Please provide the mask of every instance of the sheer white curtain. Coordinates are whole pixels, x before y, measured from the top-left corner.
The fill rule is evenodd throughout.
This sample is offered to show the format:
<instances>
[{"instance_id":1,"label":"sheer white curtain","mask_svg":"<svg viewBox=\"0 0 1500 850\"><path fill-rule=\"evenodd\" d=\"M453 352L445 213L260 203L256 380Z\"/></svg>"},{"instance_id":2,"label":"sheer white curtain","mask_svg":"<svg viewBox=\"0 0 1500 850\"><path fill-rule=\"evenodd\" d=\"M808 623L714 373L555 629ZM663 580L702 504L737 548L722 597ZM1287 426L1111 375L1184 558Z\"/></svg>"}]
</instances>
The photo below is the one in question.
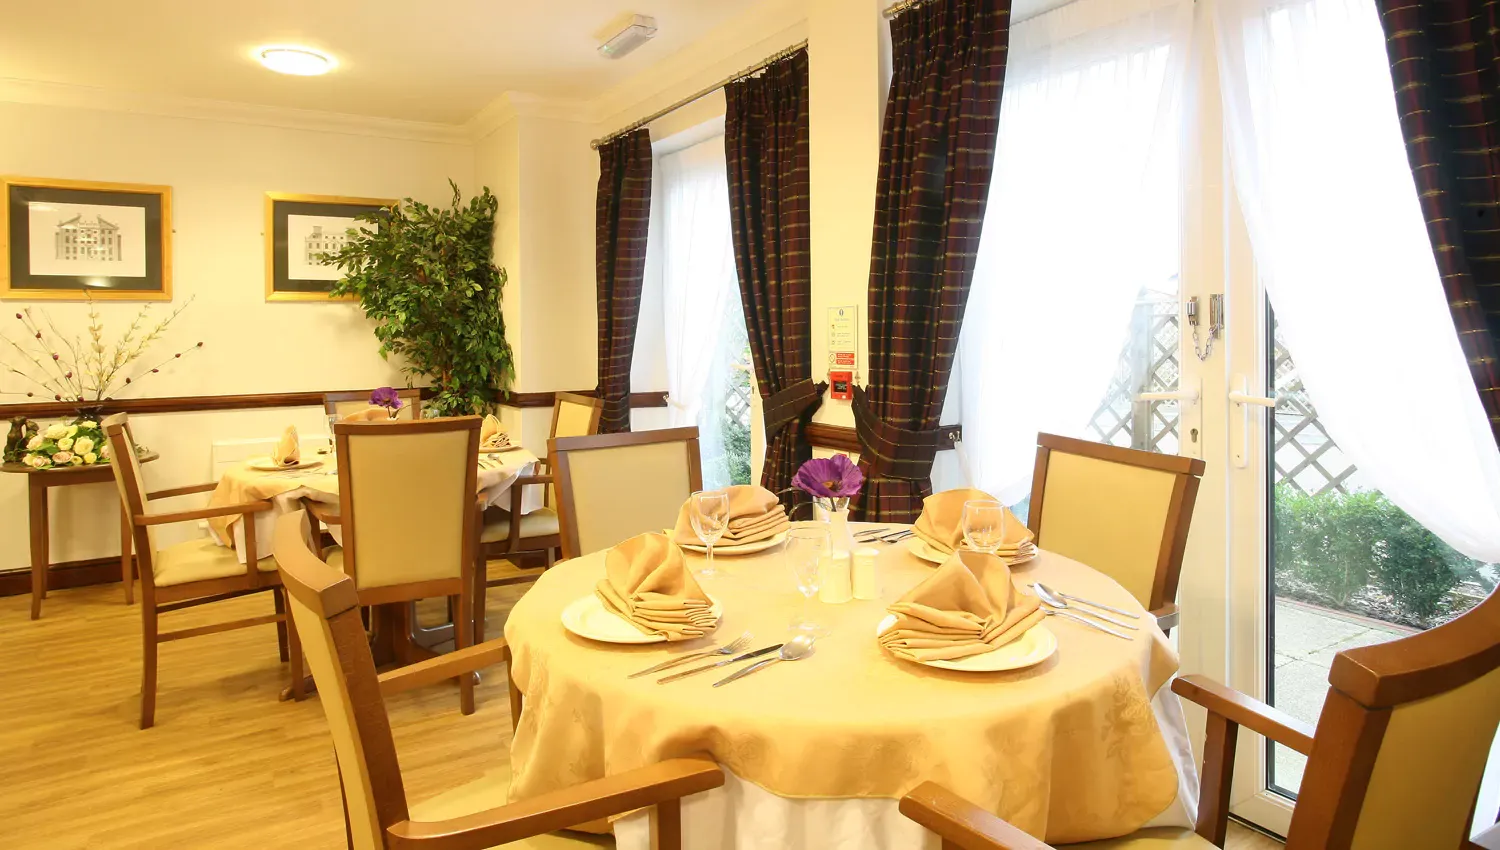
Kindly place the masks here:
<instances>
[{"instance_id":1,"label":"sheer white curtain","mask_svg":"<svg viewBox=\"0 0 1500 850\"><path fill-rule=\"evenodd\" d=\"M1011 504L1028 496L1038 431L1080 435L1105 393L1126 338L1134 302L1144 285L1162 286L1179 271L1179 114L1192 20L1192 0L1080 0L1012 27L994 173L974 281L960 338L957 369L970 481Z\"/></svg>"},{"instance_id":2,"label":"sheer white curtain","mask_svg":"<svg viewBox=\"0 0 1500 850\"><path fill-rule=\"evenodd\" d=\"M1217 0L1215 21L1226 128L1235 181L1258 267L1287 347L1330 435L1373 486L1456 549L1479 560L1500 561L1500 452L1488 427L1446 304L1401 137L1381 28L1373 0Z\"/></svg>"},{"instance_id":3,"label":"sheer white curtain","mask_svg":"<svg viewBox=\"0 0 1500 850\"><path fill-rule=\"evenodd\" d=\"M740 314L732 239L723 135L717 136L659 157L656 170L662 191L658 198L661 221L661 267L670 427L699 425L705 487L715 488L728 485L720 409L723 403L722 387L727 381L728 356L722 349L729 321ZM743 318L739 336L743 338Z\"/></svg>"}]
</instances>

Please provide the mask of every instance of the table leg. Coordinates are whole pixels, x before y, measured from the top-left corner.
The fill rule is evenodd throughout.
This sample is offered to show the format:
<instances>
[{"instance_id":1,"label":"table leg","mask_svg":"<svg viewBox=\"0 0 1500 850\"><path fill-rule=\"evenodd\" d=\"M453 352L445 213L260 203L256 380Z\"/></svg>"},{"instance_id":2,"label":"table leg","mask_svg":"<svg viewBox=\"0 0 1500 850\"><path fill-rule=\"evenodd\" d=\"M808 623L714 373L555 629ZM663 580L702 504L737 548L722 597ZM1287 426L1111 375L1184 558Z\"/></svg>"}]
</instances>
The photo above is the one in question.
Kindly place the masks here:
<instances>
[{"instance_id":1,"label":"table leg","mask_svg":"<svg viewBox=\"0 0 1500 850\"><path fill-rule=\"evenodd\" d=\"M49 533L47 489L42 482L39 475L29 475L28 479L30 546L32 580L31 620L39 619L42 600L46 597L47 573L49 562Z\"/></svg>"},{"instance_id":2,"label":"table leg","mask_svg":"<svg viewBox=\"0 0 1500 850\"><path fill-rule=\"evenodd\" d=\"M122 503L121 510L121 572L127 606L134 603L132 559L132 528L131 519L128 507Z\"/></svg>"}]
</instances>

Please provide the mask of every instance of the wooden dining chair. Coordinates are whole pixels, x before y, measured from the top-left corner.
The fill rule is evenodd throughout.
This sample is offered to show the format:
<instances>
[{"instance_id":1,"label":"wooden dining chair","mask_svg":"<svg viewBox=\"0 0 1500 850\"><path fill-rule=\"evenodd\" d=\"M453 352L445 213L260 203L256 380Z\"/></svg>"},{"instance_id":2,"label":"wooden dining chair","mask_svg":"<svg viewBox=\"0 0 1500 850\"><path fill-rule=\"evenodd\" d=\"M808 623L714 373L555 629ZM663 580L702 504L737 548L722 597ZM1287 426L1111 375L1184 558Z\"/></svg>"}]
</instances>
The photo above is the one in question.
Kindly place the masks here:
<instances>
[{"instance_id":1,"label":"wooden dining chair","mask_svg":"<svg viewBox=\"0 0 1500 850\"><path fill-rule=\"evenodd\" d=\"M1116 580L1153 614L1164 632L1178 623L1177 593L1187 537L1204 464L1202 460L1175 455L1146 452L1043 433L1039 435L1028 521L1037 546L1089 565Z\"/></svg>"},{"instance_id":2,"label":"wooden dining chair","mask_svg":"<svg viewBox=\"0 0 1500 850\"><path fill-rule=\"evenodd\" d=\"M546 458L539 459L533 474L521 477L511 485L509 510L493 507L485 511L481 533L482 558L486 559L542 552L547 566L551 567L561 543L559 518L553 503L553 477ZM603 407L602 399L560 391L555 397L549 440L559 437L589 436L597 434ZM543 506L526 514L520 513L525 487L541 487L543 491ZM488 587L535 581L536 574L504 577L486 581Z\"/></svg>"},{"instance_id":3,"label":"wooden dining chair","mask_svg":"<svg viewBox=\"0 0 1500 850\"><path fill-rule=\"evenodd\" d=\"M157 649L160 643L240 628L276 622L281 661L287 661L296 654L295 637L286 626L285 603L273 558L260 556L255 534L255 514L271 509L269 501L255 501L200 509L163 513L150 510L156 500L212 491L217 485L212 483L146 492L134 446L121 419L105 425L105 434L110 443L114 476L120 498L130 517L139 567L143 632L143 653L140 728L147 729L154 724L157 670ZM272 614L164 632L159 629L160 614L261 592L272 592L274 605ZM244 525L246 563L240 563L234 550L205 537L158 548L155 539L157 526L226 516L240 516Z\"/></svg>"},{"instance_id":4,"label":"wooden dining chair","mask_svg":"<svg viewBox=\"0 0 1500 850\"><path fill-rule=\"evenodd\" d=\"M473 643L473 605L476 526L477 457L481 419L474 416L389 422L340 422L335 425L340 504L336 514L319 504L309 508L323 524L341 526L342 545L325 553L326 562L350 575L362 606L392 605L400 634L396 645L407 645L412 623L412 603L425 598L447 597L454 613L454 642L459 649ZM472 678L460 676L461 708L465 715L474 711ZM294 683L303 673L301 657L291 659Z\"/></svg>"},{"instance_id":5,"label":"wooden dining chair","mask_svg":"<svg viewBox=\"0 0 1500 850\"><path fill-rule=\"evenodd\" d=\"M325 415L336 415L341 418L349 414L363 411L371 407L369 390L329 392L323 394ZM421 388L402 388L397 390L397 396L402 400L403 405L398 412L396 420L421 420Z\"/></svg>"},{"instance_id":6,"label":"wooden dining chair","mask_svg":"<svg viewBox=\"0 0 1500 850\"><path fill-rule=\"evenodd\" d=\"M1185 850L1223 846L1226 837L1231 778L1240 726L1309 757L1286 841L1287 850L1397 850L1474 848L1467 839L1490 748L1500 719L1500 595L1493 594L1475 609L1445 625L1401 639L1336 654L1329 675L1330 689L1315 730L1265 704L1198 675L1175 679L1172 690L1209 711L1195 830L1150 829L1123 838L1071 846L1115 850ZM1047 845L931 783L922 784L900 801L900 810L907 816L941 836L945 850L1043 850Z\"/></svg>"},{"instance_id":7,"label":"wooden dining chair","mask_svg":"<svg viewBox=\"0 0 1500 850\"><path fill-rule=\"evenodd\" d=\"M436 801L414 805L407 797L383 698L458 676L466 679L474 670L510 660L505 640L492 640L377 676L359 613L361 594L352 578L321 562L308 547L308 529L301 511L280 518L275 534L275 553L290 600L291 615L302 640L332 734L344 799L348 845L352 848L432 848L436 850L535 846L523 840L649 806L653 849L682 850L680 799L721 786L725 778L716 763L704 758L675 759L506 805L506 788L498 786L455 789ZM477 741L476 746L493 746L495 742Z\"/></svg>"},{"instance_id":8,"label":"wooden dining chair","mask_svg":"<svg viewBox=\"0 0 1500 850\"><path fill-rule=\"evenodd\" d=\"M702 487L698 428L689 427L628 433L549 439L549 454L555 473L564 559L603 549L641 533L671 528L685 499Z\"/></svg>"}]
</instances>

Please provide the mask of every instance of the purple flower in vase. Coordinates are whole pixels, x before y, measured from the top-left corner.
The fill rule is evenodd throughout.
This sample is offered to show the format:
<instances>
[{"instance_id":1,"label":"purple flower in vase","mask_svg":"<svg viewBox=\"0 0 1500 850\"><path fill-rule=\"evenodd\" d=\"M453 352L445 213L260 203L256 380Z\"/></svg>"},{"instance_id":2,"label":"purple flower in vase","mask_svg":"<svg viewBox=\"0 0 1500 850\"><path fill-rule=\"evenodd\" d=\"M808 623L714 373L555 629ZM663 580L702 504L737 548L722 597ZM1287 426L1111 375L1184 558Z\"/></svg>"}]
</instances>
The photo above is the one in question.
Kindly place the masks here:
<instances>
[{"instance_id":1,"label":"purple flower in vase","mask_svg":"<svg viewBox=\"0 0 1500 850\"><path fill-rule=\"evenodd\" d=\"M370 401L372 405L385 408L393 415L402 407L404 402L400 397L397 390L391 387L382 387L371 392Z\"/></svg>"},{"instance_id":2,"label":"purple flower in vase","mask_svg":"<svg viewBox=\"0 0 1500 850\"><path fill-rule=\"evenodd\" d=\"M803 463L793 478L793 485L816 498L848 499L858 493L864 481L864 477L858 466L845 455L837 454L831 457L811 459Z\"/></svg>"}]
</instances>

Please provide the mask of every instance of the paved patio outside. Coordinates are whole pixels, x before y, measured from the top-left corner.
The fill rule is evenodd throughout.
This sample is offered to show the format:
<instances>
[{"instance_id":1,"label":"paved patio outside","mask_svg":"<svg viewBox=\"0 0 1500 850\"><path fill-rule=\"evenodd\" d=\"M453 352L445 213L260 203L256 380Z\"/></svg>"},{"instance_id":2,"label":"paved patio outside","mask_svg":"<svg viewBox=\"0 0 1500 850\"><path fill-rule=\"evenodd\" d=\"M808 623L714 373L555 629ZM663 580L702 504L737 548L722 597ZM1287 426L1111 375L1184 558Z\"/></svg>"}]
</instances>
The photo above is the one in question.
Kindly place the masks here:
<instances>
[{"instance_id":1,"label":"paved patio outside","mask_svg":"<svg viewBox=\"0 0 1500 850\"><path fill-rule=\"evenodd\" d=\"M1274 670L1272 680L1273 704L1279 709L1309 723L1316 724L1328 690L1327 677L1334 655L1340 651L1384 642L1413 633L1413 630L1293 601L1278 599L1275 604ZM1275 785L1294 792L1299 788L1306 763L1306 757L1285 747L1273 746L1273 780Z\"/></svg>"}]
</instances>

